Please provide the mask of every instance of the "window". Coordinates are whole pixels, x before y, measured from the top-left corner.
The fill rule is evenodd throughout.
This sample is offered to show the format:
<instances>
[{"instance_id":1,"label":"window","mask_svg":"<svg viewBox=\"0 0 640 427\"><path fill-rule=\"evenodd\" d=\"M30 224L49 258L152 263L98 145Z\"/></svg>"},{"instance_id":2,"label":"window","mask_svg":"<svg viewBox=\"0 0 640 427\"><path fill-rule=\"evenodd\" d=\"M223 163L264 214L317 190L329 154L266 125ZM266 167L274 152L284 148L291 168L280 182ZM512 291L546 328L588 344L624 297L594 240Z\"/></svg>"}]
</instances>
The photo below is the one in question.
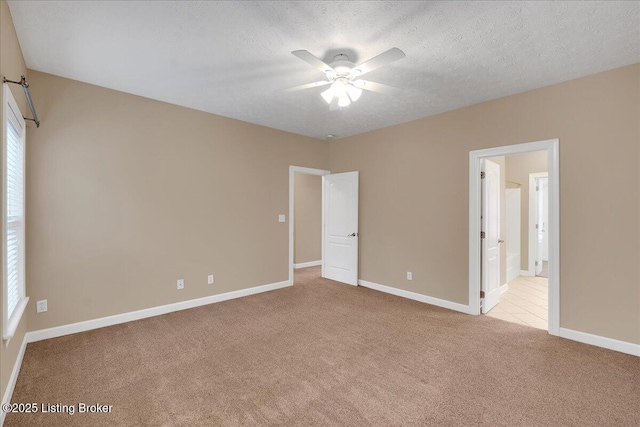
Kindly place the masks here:
<instances>
[{"instance_id":1,"label":"window","mask_svg":"<svg viewBox=\"0 0 640 427\"><path fill-rule=\"evenodd\" d=\"M25 217L24 213L25 153L25 123L14 98L6 82L3 86L3 235L4 250L3 251L3 339L8 340L13 336L29 299L25 296Z\"/></svg>"}]
</instances>

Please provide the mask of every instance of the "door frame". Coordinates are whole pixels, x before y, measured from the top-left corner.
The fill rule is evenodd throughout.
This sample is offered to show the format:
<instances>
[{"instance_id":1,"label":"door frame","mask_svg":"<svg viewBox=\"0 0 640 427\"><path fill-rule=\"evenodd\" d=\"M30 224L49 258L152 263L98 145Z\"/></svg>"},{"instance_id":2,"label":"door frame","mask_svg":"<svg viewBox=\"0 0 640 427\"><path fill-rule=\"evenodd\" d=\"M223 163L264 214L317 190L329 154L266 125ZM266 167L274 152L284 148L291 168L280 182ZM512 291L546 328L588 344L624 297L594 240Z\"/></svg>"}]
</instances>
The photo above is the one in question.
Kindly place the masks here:
<instances>
[{"instance_id":1,"label":"door frame","mask_svg":"<svg viewBox=\"0 0 640 427\"><path fill-rule=\"evenodd\" d=\"M534 277L536 276L535 262L535 256L537 252L537 238L535 226L538 214L537 210L538 206L537 195L535 191L536 182L537 178L548 177L550 173L546 172L542 172L538 173L529 173L529 192L528 233L528 269L527 271L529 276Z\"/></svg>"},{"instance_id":2,"label":"door frame","mask_svg":"<svg viewBox=\"0 0 640 427\"><path fill-rule=\"evenodd\" d=\"M289 273L288 281L290 285L293 285L294 259L294 194L295 172L300 173L320 176L329 175L331 171L304 167L294 166L290 165L289 168L289 246ZM323 265L324 263L324 235L322 225L324 222L324 210L321 206L322 212L321 232L322 236L321 251Z\"/></svg>"},{"instance_id":3,"label":"door frame","mask_svg":"<svg viewBox=\"0 0 640 427\"><path fill-rule=\"evenodd\" d=\"M549 281L548 332L552 335L559 335L560 323L560 237L559 228L560 224L559 147L559 138L541 141L470 151L469 156L469 312L475 315L480 315L480 268L480 264L481 198L480 160L489 157L514 155L538 151L547 151L548 159L549 199Z\"/></svg>"}]
</instances>

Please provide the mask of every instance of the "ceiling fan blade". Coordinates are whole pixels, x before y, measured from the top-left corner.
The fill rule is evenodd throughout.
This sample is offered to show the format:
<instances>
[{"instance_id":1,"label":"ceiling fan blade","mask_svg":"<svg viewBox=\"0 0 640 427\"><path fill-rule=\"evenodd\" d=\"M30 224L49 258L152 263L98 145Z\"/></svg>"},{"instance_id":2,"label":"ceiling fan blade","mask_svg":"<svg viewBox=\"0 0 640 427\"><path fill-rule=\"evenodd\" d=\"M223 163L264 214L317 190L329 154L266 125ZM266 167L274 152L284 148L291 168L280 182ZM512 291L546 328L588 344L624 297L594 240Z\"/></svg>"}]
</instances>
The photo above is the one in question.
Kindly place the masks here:
<instances>
[{"instance_id":1,"label":"ceiling fan blade","mask_svg":"<svg viewBox=\"0 0 640 427\"><path fill-rule=\"evenodd\" d=\"M405 57L406 56L404 52L398 48L394 47L355 67L354 66L354 71L358 72L359 71L358 75L362 75L368 73L385 65L389 64Z\"/></svg>"},{"instance_id":2,"label":"ceiling fan blade","mask_svg":"<svg viewBox=\"0 0 640 427\"><path fill-rule=\"evenodd\" d=\"M334 71L333 68L328 65L306 50L297 50L290 52L295 56L311 65L324 73Z\"/></svg>"},{"instance_id":3,"label":"ceiling fan blade","mask_svg":"<svg viewBox=\"0 0 640 427\"><path fill-rule=\"evenodd\" d=\"M352 84L356 87L366 90L383 94L388 95L398 95L402 93L404 89L391 86L379 83L366 80L355 80Z\"/></svg>"},{"instance_id":4,"label":"ceiling fan blade","mask_svg":"<svg viewBox=\"0 0 640 427\"><path fill-rule=\"evenodd\" d=\"M322 86L327 85L333 83L330 81L319 81L317 82L311 83L292 87L278 90L280 92L291 92L310 88Z\"/></svg>"},{"instance_id":5,"label":"ceiling fan blade","mask_svg":"<svg viewBox=\"0 0 640 427\"><path fill-rule=\"evenodd\" d=\"M329 110L332 111L338 110L340 109L339 104L339 98L336 96L334 96L330 104L330 106Z\"/></svg>"}]
</instances>

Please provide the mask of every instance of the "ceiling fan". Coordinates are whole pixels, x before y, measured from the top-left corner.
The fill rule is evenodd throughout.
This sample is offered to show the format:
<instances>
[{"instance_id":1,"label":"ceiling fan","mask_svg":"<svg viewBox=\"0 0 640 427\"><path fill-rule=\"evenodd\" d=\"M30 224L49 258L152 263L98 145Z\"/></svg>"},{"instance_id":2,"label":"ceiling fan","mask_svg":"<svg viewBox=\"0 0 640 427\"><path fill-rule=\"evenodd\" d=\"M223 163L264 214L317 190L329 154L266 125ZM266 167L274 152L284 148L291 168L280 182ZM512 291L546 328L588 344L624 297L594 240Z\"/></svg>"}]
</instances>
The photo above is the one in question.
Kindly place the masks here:
<instances>
[{"instance_id":1,"label":"ceiling fan","mask_svg":"<svg viewBox=\"0 0 640 427\"><path fill-rule=\"evenodd\" d=\"M334 61L328 65L306 50L296 50L291 53L324 73L326 80L297 86L281 90L283 92L289 92L322 86L331 85L331 87L320 94L330 106L331 111L346 107L360 98L362 89L388 95L396 95L404 91L402 89L371 81L360 79L361 76L374 70L403 58L406 56L403 51L397 48L392 48L381 54L358 65L353 64L345 54L339 54L334 57Z\"/></svg>"}]
</instances>

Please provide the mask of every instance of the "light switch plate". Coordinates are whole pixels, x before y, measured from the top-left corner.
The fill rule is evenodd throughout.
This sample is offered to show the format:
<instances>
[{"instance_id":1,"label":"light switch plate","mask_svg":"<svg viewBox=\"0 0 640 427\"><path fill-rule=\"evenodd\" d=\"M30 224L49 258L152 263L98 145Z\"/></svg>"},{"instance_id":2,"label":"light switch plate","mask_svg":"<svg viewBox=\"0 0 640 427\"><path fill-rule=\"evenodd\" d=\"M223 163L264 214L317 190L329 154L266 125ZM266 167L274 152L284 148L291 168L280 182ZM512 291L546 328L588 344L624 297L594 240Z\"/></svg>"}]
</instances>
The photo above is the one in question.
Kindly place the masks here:
<instances>
[{"instance_id":1,"label":"light switch plate","mask_svg":"<svg viewBox=\"0 0 640 427\"><path fill-rule=\"evenodd\" d=\"M407 272L407 280L411 281L412 279L412 272Z\"/></svg>"},{"instance_id":2,"label":"light switch plate","mask_svg":"<svg viewBox=\"0 0 640 427\"><path fill-rule=\"evenodd\" d=\"M214 275L209 275L208 278L208 284L214 284Z\"/></svg>"},{"instance_id":3,"label":"light switch plate","mask_svg":"<svg viewBox=\"0 0 640 427\"><path fill-rule=\"evenodd\" d=\"M184 289L184 279L181 279L177 280L177 289L179 290Z\"/></svg>"},{"instance_id":4,"label":"light switch plate","mask_svg":"<svg viewBox=\"0 0 640 427\"><path fill-rule=\"evenodd\" d=\"M278 218L281 223L285 222L286 218L285 215L281 214Z\"/></svg>"}]
</instances>

